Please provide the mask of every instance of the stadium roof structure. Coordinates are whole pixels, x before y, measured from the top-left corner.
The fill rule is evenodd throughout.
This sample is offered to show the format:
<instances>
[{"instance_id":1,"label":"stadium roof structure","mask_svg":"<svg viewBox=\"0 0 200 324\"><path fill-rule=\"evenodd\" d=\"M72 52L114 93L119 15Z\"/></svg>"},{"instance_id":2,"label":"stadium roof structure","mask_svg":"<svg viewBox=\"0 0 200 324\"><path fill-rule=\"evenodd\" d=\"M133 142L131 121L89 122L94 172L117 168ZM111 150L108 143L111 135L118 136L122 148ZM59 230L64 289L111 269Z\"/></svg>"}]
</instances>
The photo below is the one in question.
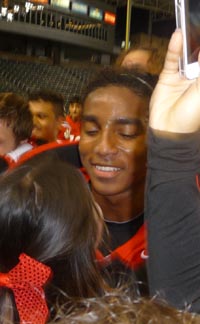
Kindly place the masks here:
<instances>
[{"instance_id":1,"label":"stadium roof structure","mask_svg":"<svg viewBox=\"0 0 200 324\"><path fill-rule=\"evenodd\" d=\"M127 7L126 26L125 47L126 50L129 46L130 32L131 16L132 8L135 8L134 7L148 10L150 13L149 18L150 16L150 22L151 26L154 21L159 21L168 19L174 17L175 15L174 0L103 0L103 2L109 5L111 5L117 8L125 6Z\"/></svg>"},{"instance_id":2,"label":"stadium roof structure","mask_svg":"<svg viewBox=\"0 0 200 324\"><path fill-rule=\"evenodd\" d=\"M168 15L174 16L174 0L132 0L131 2L133 7L136 7L146 9L155 12ZM110 5L112 5L116 7L122 7L127 5L127 0L102 0L106 3Z\"/></svg>"}]
</instances>

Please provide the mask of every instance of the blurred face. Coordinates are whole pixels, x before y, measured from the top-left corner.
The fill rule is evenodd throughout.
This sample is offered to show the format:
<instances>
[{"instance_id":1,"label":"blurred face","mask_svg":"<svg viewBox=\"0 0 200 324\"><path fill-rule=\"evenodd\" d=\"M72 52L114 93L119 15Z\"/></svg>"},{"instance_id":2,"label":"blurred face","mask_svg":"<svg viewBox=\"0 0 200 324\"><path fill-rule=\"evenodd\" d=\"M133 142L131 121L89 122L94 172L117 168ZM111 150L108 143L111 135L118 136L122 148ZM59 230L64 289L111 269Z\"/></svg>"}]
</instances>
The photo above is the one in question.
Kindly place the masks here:
<instances>
[{"instance_id":1,"label":"blurred face","mask_svg":"<svg viewBox=\"0 0 200 324\"><path fill-rule=\"evenodd\" d=\"M33 118L33 125L34 125L32 133L32 137L36 139L40 139L49 142L55 141L57 138L58 133L60 126L61 120L58 118L56 118L53 107L52 103L41 100L37 100L39 101L30 101L29 104L30 110L32 114Z\"/></svg>"},{"instance_id":2,"label":"blurred face","mask_svg":"<svg viewBox=\"0 0 200 324\"><path fill-rule=\"evenodd\" d=\"M136 65L137 65L145 69L147 69L148 63L149 58L150 54L148 51L142 50L135 50L127 54L122 62L121 66L126 67L130 67Z\"/></svg>"},{"instance_id":3,"label":"blurred face","mask_svg":"<svg viewBox=\"0 0 200 324\"><path fill-rule=\"evenodd\" d=\"M16 142L14 134L11 127L6 125L6 122L2 120L0 120L0 155L4 155L12 151L16 148L18 144Z\"/></svg>"},{"instance_id":4,"label":"blurred face","mask_svg":"<svg viewBox=\"0 0 200 324\"><path fill-rule=\"evenodd\" d=\"M145 122L148 103L145 99L139 97L130 90L124 87L110 86L106 86L98 89L89 94L85 101L83 109L81 135L79 146L82 163L86 169L90 177L93 190L102 195L118 195L125 192L132 195L132 191L133 187L144 183L146 167L146 124Z\"/></svg>"},{"instance_id":5,"label":"blurred face","mask_svg":"<svg viewBox=\"0 0 200 324\"><path fill-rule=\"evenodd\" d=\"M76 121L80 120L82 109L82 108L81 104L77 103L71 103L69 106L69 114L72 119L72 120Z\"/></svg>"}]
</instances>

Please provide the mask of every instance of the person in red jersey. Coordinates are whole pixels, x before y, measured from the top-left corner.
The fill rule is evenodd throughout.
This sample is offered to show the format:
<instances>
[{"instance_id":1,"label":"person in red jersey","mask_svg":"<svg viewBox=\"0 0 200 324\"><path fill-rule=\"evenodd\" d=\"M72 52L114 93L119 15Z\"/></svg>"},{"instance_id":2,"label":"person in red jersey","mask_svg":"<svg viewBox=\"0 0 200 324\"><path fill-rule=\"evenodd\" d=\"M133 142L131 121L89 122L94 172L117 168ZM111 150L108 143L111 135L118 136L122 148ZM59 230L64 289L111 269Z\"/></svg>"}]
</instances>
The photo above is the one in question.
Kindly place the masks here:
<instances>
[{"instance_id":1,"label":"person in red jersey","mask_svg":"<svg viewBox=\"0 0 200 324\"><path fill-rule=\"evenodd\" d=\"M74 140L78 141L80 139L81 121L82 107L81 103L80 98L79 96L73 96L70 100L69 104L68 113L66 117L66 121L70 127L69 128L69 132L67 129L66 132L65 138L69 138L71 141Z\"/></svg>"}]
</instances>

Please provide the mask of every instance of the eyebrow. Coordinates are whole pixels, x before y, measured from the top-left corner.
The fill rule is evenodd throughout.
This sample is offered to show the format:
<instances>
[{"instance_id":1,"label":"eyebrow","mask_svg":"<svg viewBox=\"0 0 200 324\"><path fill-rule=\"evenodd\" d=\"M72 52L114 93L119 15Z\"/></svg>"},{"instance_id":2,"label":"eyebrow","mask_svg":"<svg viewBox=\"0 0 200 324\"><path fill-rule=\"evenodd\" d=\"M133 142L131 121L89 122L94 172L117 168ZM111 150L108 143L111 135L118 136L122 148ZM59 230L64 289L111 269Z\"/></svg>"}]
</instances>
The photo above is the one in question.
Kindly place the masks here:
<instances>
[{"instance_id":1,"label":"eyebrow","mask_svg":"<svg viewBox=\"0 0 200 324\"><path fill-rule=\"evenodd\" d=\"M130 125L143 126L142 121L138 118L130 118L124 117L120 117L113 120L113 122L117 125ZM83 115L82 117L82 121L89 122L99 123L96 117L97 116L91 115Z\"/></svg>"}]
</instances>

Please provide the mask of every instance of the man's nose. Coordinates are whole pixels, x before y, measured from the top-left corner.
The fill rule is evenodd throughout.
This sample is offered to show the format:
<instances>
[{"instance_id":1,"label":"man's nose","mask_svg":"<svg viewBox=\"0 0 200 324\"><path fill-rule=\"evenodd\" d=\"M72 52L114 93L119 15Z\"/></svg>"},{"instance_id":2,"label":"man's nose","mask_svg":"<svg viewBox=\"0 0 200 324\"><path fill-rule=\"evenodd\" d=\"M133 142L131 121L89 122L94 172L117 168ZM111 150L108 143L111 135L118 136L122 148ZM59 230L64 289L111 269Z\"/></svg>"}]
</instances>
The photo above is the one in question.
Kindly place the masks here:
<instances>
[{"instance_id":1,"label":"man's nose","mask_svg":"<svg viewBox=\"0 0 200 324\"><path fill-rule=\"evenodd\" d=\"M37 125L38 124L38 120L37 116L33 115L33 125Z\"/></svg>"},{"instance_id":2,"label":"man's nose","mask_svg":"<svg viewBox=\"0 0 200 324\"><path fill-rule=\"evenodd\" d=\"M117 146L116 140L115 136L111 133L107 132L103 132L101 133L100 133L95 144L95 152L102 155L110 155L117 154L118 151Z\"/></svg>"}]
</instances>

